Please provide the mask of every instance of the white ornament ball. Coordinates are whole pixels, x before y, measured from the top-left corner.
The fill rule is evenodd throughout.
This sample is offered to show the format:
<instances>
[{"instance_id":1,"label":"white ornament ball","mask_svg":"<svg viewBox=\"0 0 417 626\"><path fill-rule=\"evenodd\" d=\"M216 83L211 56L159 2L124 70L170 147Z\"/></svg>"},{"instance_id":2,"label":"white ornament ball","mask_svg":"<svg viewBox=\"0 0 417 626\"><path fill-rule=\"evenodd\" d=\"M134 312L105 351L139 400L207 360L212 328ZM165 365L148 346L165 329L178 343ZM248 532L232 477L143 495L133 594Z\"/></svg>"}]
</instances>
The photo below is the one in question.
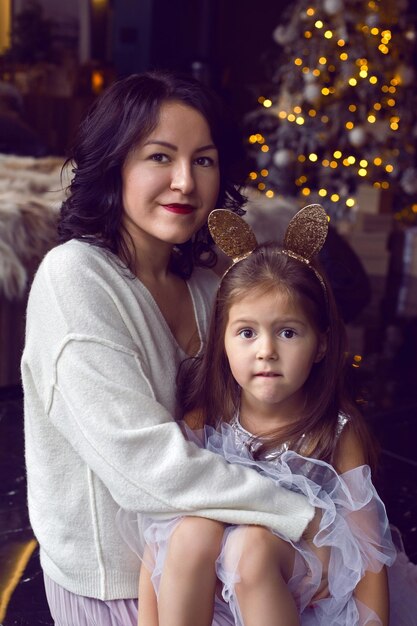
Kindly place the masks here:
<instances>
[{"instance_id":1,"label":"white ornament ball","mask_svg":"<svg viewBox=\"0 0 417 626\"><path fill-rule=\"evenodd\" d=\"M377 13L371 13L365 18L365 22L370 28L375 27L379 25L380 21L379 17Z\"/></svg>"},{"instance_id":2,"label":"white ornament ball","mask_svg":"<svg viewBox=\"0 0 417 626\"><path fill-rule=\"evenodd\" d=\"M319 86L315 83L309 83L305 86L304 91L304 96L307 101L311 103L315 103L320 99L321 91Z\"/></svg>"},{"instance_id":3,"label":"white ornament ball","mask_svg":"<svg viewBox=\"0 0 417 626\"><path fill-rule=\"evenodd\" d=\"M311 70L307 72L303 73L303 76L305 83L311 84L316 82L316 78Z\"/></svg>"},{"instance_id":4,"label":"white ornament ball","mask_svg":"<svg viewBox=\"0 0 417 626\"><path fill-rule=\"evenodd\" d=\"M343 0L324 0L323 4L323 8L325 12L329 15L335 15L341 12L343 12L342 11L344 7Z\"/></svg>"},{"instance_id":5,"label":"white ornament ball","mask_svg":"<svg viewBox=\"0 0 417 626\"><path fill-rule=\"evenodd\" d=\"M293 33L290 28L288 28L282 25L278 25L272 33L272 37L277 44L283 46L291 42L294 38Z\"/></svg>"},{"instance_id":6,"label":"white ornament ball","mask_svg":"<svg viewBox=\"0 0 417 626\"><path fill-rule=\"evenodd\" d=\"M275 152L273 156L273 161L275 165L279 168L284 168L294 161L295 156L293 151L288 149L280 149Z\"/></svg>"},{"instance_id":7,"label":"white ornament ball","mask_svg":"<svg viewBox=\"0 0 417 626\"><path fill-rule=\"evenodd\" d=\"M411 195L415 195L417 192L417 172L416 168L410 167L405 170L405 171L401 179L401 187L407 194Z\"/></svg>"},{"instance_id":8,"label":"white ornament ball","mask_svg":"<svg viewBox=\"0 0 417 626\"><path fill-rule=\"evenodd\" d=\"M401 80L402 85L407 86L409 86L414 82L415 74L414 70L411 66L407 65L401 65L398 69L398 74Z\"/></svg>"},{"instance_id":9,"label":"white ornament ball","mask_svg":"<svg viewBox=\"0 0 417 626\"><path fill-rule=\"evenodd\" d=\"M349 140L350 142L353 146L358 147L363 146L366 140L366 133L364 129L360 127L357 127L349 131Z\"/></svg>"}]
</instances>

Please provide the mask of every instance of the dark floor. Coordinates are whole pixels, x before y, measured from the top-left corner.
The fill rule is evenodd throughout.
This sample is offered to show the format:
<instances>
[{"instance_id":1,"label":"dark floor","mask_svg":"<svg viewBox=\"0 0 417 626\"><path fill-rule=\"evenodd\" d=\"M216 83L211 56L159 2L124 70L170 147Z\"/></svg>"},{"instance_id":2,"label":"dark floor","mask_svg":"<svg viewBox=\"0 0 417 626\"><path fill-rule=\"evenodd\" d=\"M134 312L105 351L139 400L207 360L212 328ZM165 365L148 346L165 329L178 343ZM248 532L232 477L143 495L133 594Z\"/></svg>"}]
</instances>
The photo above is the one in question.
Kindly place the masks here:
<instances>
[{"instance_id":1,"label":"dark floor","mask_svg":"<svg viewBox=\"0 0 417 626\"><path fill-rule=\"evenodd\" d=\"M391 341L391 337L375 335L366 348L367 353L360 362L355 360L352 352L351 385L362 404L365 415L382 447L380 474L376 481L378 490L385 502L390 520L402 533L406 551L412 561L417 562L417 359L417 344L414 324L414 331L403 336L403 342ZM14 387L0 389L0 470L2 478L0 492L0 626L30 626L51 625L52 621L47 608L39 565L37 544L32 535L27 517L22 432L22 401L20 388Z\"/></svg>"}]
</instances>

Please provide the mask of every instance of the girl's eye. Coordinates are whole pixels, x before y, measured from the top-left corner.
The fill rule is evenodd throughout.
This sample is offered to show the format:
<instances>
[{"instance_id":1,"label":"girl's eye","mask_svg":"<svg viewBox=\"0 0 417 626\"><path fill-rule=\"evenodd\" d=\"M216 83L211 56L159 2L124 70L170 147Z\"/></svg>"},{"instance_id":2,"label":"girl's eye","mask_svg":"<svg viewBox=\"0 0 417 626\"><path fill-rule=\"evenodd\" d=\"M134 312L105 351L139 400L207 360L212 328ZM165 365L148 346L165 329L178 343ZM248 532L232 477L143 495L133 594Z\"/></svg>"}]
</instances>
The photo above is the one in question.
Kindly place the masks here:
<instances>
[{"instance_id":1,"label":"girl's eye","mask_svg":"<svg viewBox=\"0 0 417 626\"><path fill-rule=\"evenodd\" d=\"M214 165L214 161L211 157L203 156L202 157L198 157L195 161L196 164L203 167L210 167Z\"/></svg>"},{"instance_id":2,"label":"girl's eye","mask_svg":"<svg viewBox=\"0 0 417 626\"><path fill-rule=\"evenodd\" d=\"M248 328L247 329L243 329L240 331L239 331L238 335L244 339L249 339L253 338L255 334L253 330Z\"/></svg>"},{"instance_id":3,"label":"girl's eye","mask_svg":"<svg viewBox=\"0 0 417 626\"><path fill-rule=\"evenodd\" d=\"M280 336L286 339L292 339L294 336L295 338L296 333L294 330L290 329L284 329L280 332Z\"/></svg>"},{"instance_id":4,"label":"girl's eye","mask_svg":"<svg viewBox=\"0 0 417 626\"><path fill-rule=\"evenodd\" d=\"M155 153L151 155L150 155L149 159L156 162L165 163L169 160L169 158L166 154L160 153Z\"/></svg>"}]
</instances>

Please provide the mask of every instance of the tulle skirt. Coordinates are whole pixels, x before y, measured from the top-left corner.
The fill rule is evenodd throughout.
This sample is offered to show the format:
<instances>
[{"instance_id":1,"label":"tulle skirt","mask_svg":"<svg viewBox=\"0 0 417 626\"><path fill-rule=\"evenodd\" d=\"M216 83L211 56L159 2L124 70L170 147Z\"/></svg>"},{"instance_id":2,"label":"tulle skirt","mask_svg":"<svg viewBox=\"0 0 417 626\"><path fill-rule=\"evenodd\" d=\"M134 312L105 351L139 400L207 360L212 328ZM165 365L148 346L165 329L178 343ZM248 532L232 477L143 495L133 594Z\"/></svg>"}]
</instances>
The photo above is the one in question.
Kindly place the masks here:
<instances>
[{"instance_id":1,"label":"tulle skirt","mask_svg":"<svg viewBox=\"0 0 417 626\"><path fill-rule=\"evenodd\" d=\"M386 565L388 569L391 613L390 626L417 626L417 566L410 562L403 551L400 539L394 544L384 505L373 486L369 466L360 466L339 476L328 463L287 451L274 461L254 461L249 452L237 444L232 429L224 424L220 433L206 426L204 434L187 433L197 443L225 457L229 462L247 465L272 479L276 484L303 494L314 507L321 510L321 522L314 540L315 547L322 548L320 559L304 540L291 543L295 551L295 558L293 572L288 584L295 599L303 626L376 626L382 623L371 609L354 598L353 592L366 571L378 572ZM152 573L152 580L157 593L170 538L181 518L159 521L119 512L119 527L124 537L135 550L142 553L144 564ZM225 532L221 551L216 564L217 575L223 585L222 599L216 598L214 626L244 625L236 597L235 586L239 579L239 564L245 540L246 526L228 526ZM325 572L328 580L329 596L324 599L312 601L321 584ZM327 556L323 561L323 550Z\"/></svg>"}]
</instances>

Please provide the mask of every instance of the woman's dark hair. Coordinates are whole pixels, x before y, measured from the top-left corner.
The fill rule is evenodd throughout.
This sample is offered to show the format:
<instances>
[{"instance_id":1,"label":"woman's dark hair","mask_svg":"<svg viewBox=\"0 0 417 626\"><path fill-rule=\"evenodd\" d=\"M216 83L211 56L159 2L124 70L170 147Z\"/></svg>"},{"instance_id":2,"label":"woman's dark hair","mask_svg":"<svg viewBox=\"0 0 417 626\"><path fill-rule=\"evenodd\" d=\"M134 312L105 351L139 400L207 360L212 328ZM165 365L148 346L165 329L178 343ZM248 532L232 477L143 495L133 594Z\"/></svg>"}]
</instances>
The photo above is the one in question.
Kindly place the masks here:
<instances>
[{"instance_id":1,"label":"woman's dark hair","mask_svg":"<svg viewBox=\"0 0 417 626\"><path fill-rule=\"evenodd\" d=\"M240 192L238 183L234 181L235 167L243 155L243 145L238 137L237 130L215 94L196 79L163 71L158 71L130 76L114 83L96 100L80 127L78 135L64 167L72 164L74 175L69 187L69 195L62 205L58 229L59 239L61 243L73 238L87 240L91 243L108 249L114 253L133 271L134 265L131 249L126 242L127 234L122 225L123 206L122 195L122 169L129 152L157 126L161 106L166 102L177 101L195 109L203 115L209 126L212 138L219 154L220 190L216 206L229 208L238 212L246 200ZM182 276L187 277L191 274L194 264L213 266L216 260L208 230L205 225L190 241L176 247L173 254L172 269Z\"/></svg>"},{"instance_id":2,"label":"woman's dark hair","mask_svg":"<svg viewBox=\"0 0 417 626\"><path fill-rule=\"evenodd\" d=\"M364 449L369 452L368 462L373 466L375 461L375 449L358 409L350 400L344 386L345 354L346 335L344 326L337 309L331 288L320 266L314 261L310 262L323 279L326 290L308 265L281 252L280 248L274 244L264 244L259 246L246 258L235 264L225 275L220 286L212 316L204 356L191 360L179 373L179 401L184 412L197 411L203 422L216 427L220 421L230 422L239 409L240 389L232 375L224 347L224 339L230 307L237 301L249 294L259 295L279 291L300 305L317 333L326 334L327 342L326 352L321 361L315 363L305 384L305 403L302 419L263 438L258 455L287 441L291 448L307 456L313 456L332 463L337 439L338 416L341 411L349 416L349 422L364 444ZM308 432L308 437L301 436Z\"/></svg>"}]
</instances>

